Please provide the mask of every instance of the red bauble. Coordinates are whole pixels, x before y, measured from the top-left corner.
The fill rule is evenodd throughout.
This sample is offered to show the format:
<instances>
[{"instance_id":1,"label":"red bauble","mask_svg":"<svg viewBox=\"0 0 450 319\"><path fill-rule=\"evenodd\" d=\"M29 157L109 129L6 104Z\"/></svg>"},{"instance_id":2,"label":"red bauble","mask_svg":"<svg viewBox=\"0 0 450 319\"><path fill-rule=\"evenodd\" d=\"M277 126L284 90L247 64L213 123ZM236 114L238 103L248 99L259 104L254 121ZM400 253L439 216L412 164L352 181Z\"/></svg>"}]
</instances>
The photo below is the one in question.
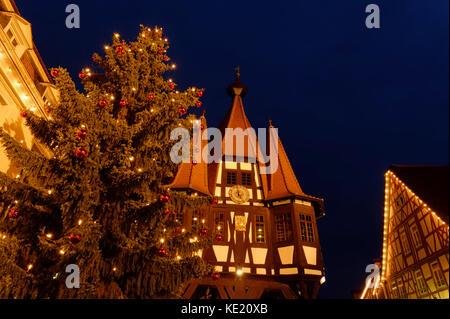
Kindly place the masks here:
<instances>
[{"instance_id":1,"label":"red bauble","mask_svg":"<svg viewBox=\"0 0 450 319\"><path fill-rule=\"evenodd\" d=\"M24 118L27 116L27 112L23 111L21 113L20 111L20 115L23 119Z\"/></svg>"},{"instance_id":2,"label":"red bauble","mask_svg":"<svg viewBox=\"0 0 450 319\"><path fill-rule=\"evenodd\" d=\"M214 280L216 280L220 279L220 274L216 272L215 272L211 274L211 278Z\"/></svg>"},{"instance_id":3,"label":"red bauble","mask_svg":"<svg viewBox=\"0 0 450 319\"><path fill-rule=\"evenodd\" d=\"M196 107L199 108L202 106L202 101L201 103L200 101L196 103Z\"/></svg>"},{"instance_id":4,"label":"red bauble","mask_svg":"<svg viewBox=\"0 0 450 319\"><path fill-rule=\"evenodd\" d=\"M158 54L162 55L160 54L163 54L163 50L159 50L158 53Z\"/></svg>"},{"instance_id":5,"label":"red bauble","mask_svg":"<svg viewBox=\"0 0 450 319\"><path fill-rule=\"evenodd\" d=\"M168 208L165 212L165 215L168 216L172 213L171 212Z\"/></svg>"},{"instance_id":6,"label":"red bauble","mask_svg":"<svg viewBox=\"0 0 450 319\"><path fill-rule=\"evenodd\" d=\"M79 73L79 78L82 79L84 79L86 76L86 74L82 72Z\"/></svg>"},{"instance_id":7,"label":"red bauble","mask_svg":"<svg viewBox=\"0 0 450 319\"><path fill-rule=\"evenodd\" d=\"M68 238L71 243L74 244L78 244L81 240L81 235L72 233L70 233Z\"/></svg>"},{"instance_id":8,"label":"red bauble","mask_svg":"<svg viewBox=\"0 0 450 319\"><path fill-rule=\"evenodd\" d=\"M215 238L216 241L223 241L223 236L221 234L217 234Z\"/></svg>"},{"instance_id":9,"label":"red bauble","mask_svg":"<svg viewBox=\"0 0 450 319\"><path fill-rule=\"evenodd\" d=\"M83 130L81 130L77 132L77 136L79 140L85 140L87 135L87 132Z\"/></svg>"},{"instance_id":10,"label":"red bauble","mask_svg":"<svg viewBox=\"0 0 450 319\"><path fill-rule=\"evenodd\" d=\"M162 59L167 62L168 60L169 62L169 58L166 56Z\"/></svg>"},{"instance_id":11,"label":"red bauble","mask_svg":"<svg viewBox=\"0 0 450 319\"><path fill-rule=\"evenodd\" d=\"M197 95L198 97L202 97L203 95L203 91L197 91Z\"/></svg>"},{"instance_id":12,"label":"red bauble","mask_svg":"<svg viewBox=\"0 0 450 319\"><path fill-rule=\"evenodd\" d=\"M123 52L123 47L119 45L119 46L116 47L116 51L120 53L121 52Z\"/></svg>"},{"instance_id":13,"label":"red bauble","mask_svg":"<svg viewBox=\"0 0 450 319\"><path fill-rule=\"evenodd\" d=\"M47 114L50 114L51 110L50 108L46 108L46 110L45 110Z\"/></svg>"},{"instance_id":14,"label":"red bauble","mask_svg":"<svg viewBox=\"0 0 450 319\"><path fill-rule=\"evenodd\" d=\"M181 227L179 226L177 226L174 230L173 232L176 233L180 233L181 231Z\"/></svg>"},{"instance_id":15,"label":"red bauble","mask_svg":"<svg viewBox=\"0 0 450 319\"><path fill-rule=\"evenodd\" d=\"M96 62L96 58L95 56L91 59L95 62Z\"/></svg>"},{"instance_id":16,"label":"red bauble","mask_svg":"<svg viewBox=\"0 0 450 319\"><path fill-rule=\"evenodd\" d=\"M172 82L171 83L170 81L169 86L172 90L175 88L175 84Z\"/></svg>"},{"instance_id":17,"label":"red bauble","mask_svg":"<svg viewBox=\"0 0 450 319\"><path fill-rule=\"evenodd\" d=\"M164 257L167 256L167 251L162 247L158 249L158 254L160 257Z\"/></svg>"},{"instance_id":18,"label":"red bauble","mask_svg":"<svg viewBox=\"0 0 450 319\"><path fill-rule=\"evenodd\" d=\"M19 214L19 211L15 210L16 209L11 209L9 213L8 214L9 218L14 219L18 218Z\"/></svg>"},{"instance_id":19,"label":"red bauble","mask_svg":"<svg viewBox=\"0 0 450 319\"><path fill-rule=\"evenodd\" d=\"M51 70L51 74L53 77L57 77L59 75L59 71L57 70Z\"/></svg>"},{"instance_id":20,"label":"red bauble","mask_svg":"<svg viewBox=\"0 0 450 319\"><path fill-rule=\"evenodd\" d=\"M196 160L193 160L192 163L194 166L198 164Z\"/></svg>"},{"instance_id":21,"label":"red bauble","mask_svg":"<svg viewBox=\"0 0 450 319\"><path fill-rule=\"evenodd\" d=\"M211 203L213 205L217 205L218 204L218 200L214 198Z\"/></svg>"},{"instance_id":22,"label":"red bauble","mask_svg":"<svg viewBox=\"0 0 450 319\"><path fill-rule=\"evenodd\" d=\"M123 107L127 106L127 101L125 100L121 100L120 103L121 106Z\"/></svg>"},{"instance_id":23,"label":"red bauble","mask_svg":"<svg viewBox=\"0 0 450 319\"><path fill-rule=\"evenodd\" d=\"M79 159L83 159L87 157L88 153L84 148L78 148L75 153L75 156Z\"/></svg>"},{"instance_id":24,"label":"red bauble","mask_svg":"<svg viewBox=\"0 0 450 319\"><path fill-rule=\"evenodd\" d=\"M200 230L200 235L205 236L207 235L208 231L207 229L203 228L201 229Z\"/></svg>"},{"instance_id":25,"label":"red bauble","mask_svg":"<svg viewBox=\"0 0 450 319\"><path fill-rule=\"evenodd\" d=\"M100 99L99 104L101 107L105 107L107 104L106 100L101 100Z\"/></svg>"},{"instance_id":26,"label":"red bauble","mask_svg":"<svg viewBox=\"0 0 450 319\"><path fill-rule=\"evenodd\" d=\"M148 97L148 98L151 102L154 98L154 95L153 94L149 94Z\"/></svg>"},{"instance_id":27,"label":"red bauble","mask_svg":"<svg viewBox=\"0 0 450 319\"><path fill-rule=\"evenodd\" d=\"M179 110L178 110L181 115L185 115L186 113L186 109L184 107L180 107Z\"/></svg>"},{"instance_id":28,"label":"red bauble","mask_svg":"<svg viewBox=\"0 0 450 319\"><path fill-rule=\"evenodd\" d=\"M169 202L170 200L170 196L166 194L161 194L159 199L161 203L165 204Z\"/></svg>"}]
</instances>

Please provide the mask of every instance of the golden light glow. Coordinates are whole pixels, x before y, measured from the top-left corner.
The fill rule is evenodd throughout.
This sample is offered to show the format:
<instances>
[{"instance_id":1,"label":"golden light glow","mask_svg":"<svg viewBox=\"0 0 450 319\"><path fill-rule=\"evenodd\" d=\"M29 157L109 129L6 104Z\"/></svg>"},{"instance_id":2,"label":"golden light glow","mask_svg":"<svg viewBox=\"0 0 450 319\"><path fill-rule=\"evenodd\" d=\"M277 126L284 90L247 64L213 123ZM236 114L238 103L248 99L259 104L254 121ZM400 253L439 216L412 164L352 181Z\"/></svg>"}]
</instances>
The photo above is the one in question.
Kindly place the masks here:
<instances>
[{"instance_id":1,"label":"golden light glow","mask_svg":"<svg viewBox=\"0 0 450 319\"><path fill-rule=\"evenodd\" d=\"M236 273L238 276L242 276L243 274L243 270L241 269L237 269Z\"/></svg>"},{"instance_id":2,"label":"golden light glow","mask_svg":"<svg viewBox=\"0 0 450 319\"><path fill-rule=\"evenodd\" d=\"M53 235L49 233L49 234L46 235L46 237L51 239L53 236Z\"/></svg>"},{"instance_id":3,"label":"golden light glow","mask_svg":"<svg viewBox=\"0 0 450 319\"><path fill-rule=\"evenodd\" d=\"M164 243L165 242L164 238L161 238L160 241L160 243Z\"/></svg>"},{"instance_id":4,"label":"golden light glow","mask_svg":"<svg viewBox=\"0 0 450 319\"><path fill-rule=\"evenodd\" d=\"M64 256L65 252L64 250L60 250L59 252L62 256L63 254Z\"/></svg>"},{"instance_id":5,"label":"golden light glow","mask_svg":"<svg viewBox=\"0 0 450 319\"><path fill-rule=\"evenodd\" d=\"M30 263L27 267L27 270L30 271L33 267L32 263L31 265Z\"/></svg>"},{"instance_id":6,"label":"golden light glow","mask_svg":"<svg viewBox=\"0 0 450 319\"><path fill-rule=\"evenodd\" d=\"M82 220L81 219L78 221L78 225L81 225L82 224Z\"/></svg>"}]
</instances>

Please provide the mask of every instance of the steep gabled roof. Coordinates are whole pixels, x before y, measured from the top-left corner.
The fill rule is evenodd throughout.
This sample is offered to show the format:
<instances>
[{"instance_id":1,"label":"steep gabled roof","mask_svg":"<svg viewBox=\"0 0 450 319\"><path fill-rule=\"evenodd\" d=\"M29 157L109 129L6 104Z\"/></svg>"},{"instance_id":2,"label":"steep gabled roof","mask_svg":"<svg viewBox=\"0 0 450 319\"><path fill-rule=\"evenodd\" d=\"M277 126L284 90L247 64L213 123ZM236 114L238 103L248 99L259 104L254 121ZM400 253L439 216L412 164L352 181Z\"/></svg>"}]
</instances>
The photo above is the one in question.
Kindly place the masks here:
<instances>
[{"instance_id":1,"label":"steep gabled roof","mask_svg":"<svg viewBox=\"0 0 450 319\"><path fill-rule=\"evenodd\" d=\"M274 173L270 174L266 174L267 192L266 200L270 200L295 196L305 196L296 177L286 153L281 141L281 140L273 130L273 126L269 125L269 138L268 140L271 145L272 149L277 149L278 155L278 167ZM277 142L277 146L273 144Z\"/></svg>"},{"instance_id":2,"label":"steep gabled roof","mask_svg":"<svg viewBox=\"0 0 450 319\"><path fill-rule=\"evenodd\" d=\"M176 174L174 179L171 184L166 186L175 189L187 189L199 192L206 195L211 195L208 186L208 165L201 157L195 164L191 162L187 163L181 163ZM201 125L205 130L207 127L206 120L203 115L200 120L201 120ZM202 151L208 141L201 140L201 149ZM195 145L193 148L197 155L199 151Z\"/></svg>"},{"instance_id":3,"label":"steep gabled roof","mask_svg":"<svg viewBox=\"0 0 450 319\"><path fill-rule=\"evenodd\" d=\"M393 165L388 169L391 171L404 183L422 200L443 220L447 223L449 222L449 169L448 165L438 166L425 166L403 165Z\"/></svg>"}]
</instances>

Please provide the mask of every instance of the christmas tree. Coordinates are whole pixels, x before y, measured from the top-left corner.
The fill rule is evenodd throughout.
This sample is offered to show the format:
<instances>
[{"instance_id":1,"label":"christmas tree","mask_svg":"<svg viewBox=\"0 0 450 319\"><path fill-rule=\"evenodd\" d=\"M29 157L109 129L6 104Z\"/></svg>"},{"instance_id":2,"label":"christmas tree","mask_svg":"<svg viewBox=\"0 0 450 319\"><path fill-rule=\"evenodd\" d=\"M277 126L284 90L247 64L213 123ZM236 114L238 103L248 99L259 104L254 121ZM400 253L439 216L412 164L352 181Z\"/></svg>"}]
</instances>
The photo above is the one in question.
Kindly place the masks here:
<instances>
[{"instance_id":1,"label":"christmas tree","mask_svg":"<svg viewBox=\"0 0 450 319\"><path fill-rule=\"evenodd\" d=\"M166 75L175 68L166 53L169 46L162 34L162 28L142 28L136 42L125 43L116 33L110 46L105 46L105 55L93 54L94 67L83 69L79 75L85 90L80 94L66 69L60 68L50 70L60 95L59 104L48 107L49 118L45 119L30 111L20 113L37 141L49 151L50 156L28 149L0 129L0 138L9 158L22 171L15 179L0 173L0 298L135 298L176 297L184 282L204 275L211 270L196 253L211 242L203 225L185 230L175 217L177 213L198 208L209 203L211 199L187 193L173 192L163 186L169 183L177 167L170 159L170 151L175 141L170 140L170 133L174 128L183 127L192 130L192 121L197 117L186 114L190 107L200 107L203 90L192 87L183 92L175 91L176 84ZM67 284L67 265L77 265L81 277L79 288L68 289Z\"/></svg>"}]
</instances>

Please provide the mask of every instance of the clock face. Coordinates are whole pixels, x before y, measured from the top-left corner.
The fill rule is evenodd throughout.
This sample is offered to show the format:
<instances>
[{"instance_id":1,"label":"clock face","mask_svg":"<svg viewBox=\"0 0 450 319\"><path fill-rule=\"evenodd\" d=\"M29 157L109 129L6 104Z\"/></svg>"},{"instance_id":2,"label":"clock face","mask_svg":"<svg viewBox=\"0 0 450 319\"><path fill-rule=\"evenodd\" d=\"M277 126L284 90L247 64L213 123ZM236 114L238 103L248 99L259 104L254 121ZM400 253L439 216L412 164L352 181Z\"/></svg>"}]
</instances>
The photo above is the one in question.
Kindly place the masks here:
<instances>
[{"instance_id":1,"label":"clock face","mask_svg":"<svg viewBox=\"0 0 450 319\"><path fill-rule=\"evenodd\" d=\"M240 204L244 203L248 201L250 196L248 189L240 185L235 185L237 186L233 186L229 191L229 196L234 203Z\"/></svg>"}]
</instances>

